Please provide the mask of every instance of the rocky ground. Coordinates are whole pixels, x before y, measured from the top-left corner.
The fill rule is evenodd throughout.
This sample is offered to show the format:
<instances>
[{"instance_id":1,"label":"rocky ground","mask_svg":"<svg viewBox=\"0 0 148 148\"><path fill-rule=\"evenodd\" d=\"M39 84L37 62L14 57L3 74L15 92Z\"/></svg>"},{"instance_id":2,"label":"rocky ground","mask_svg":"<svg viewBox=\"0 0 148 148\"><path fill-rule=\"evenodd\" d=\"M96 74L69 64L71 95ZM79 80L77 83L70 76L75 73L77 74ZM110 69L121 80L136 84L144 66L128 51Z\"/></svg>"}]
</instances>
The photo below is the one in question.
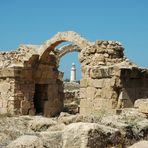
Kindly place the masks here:
<instances>
[{"instance_id":1,"label":"rocky ground","mask_svg":"<svg viewBox=\"0 0 148 148\"><path fill-rule=\"evenodd\" d=\"M148 121L147 116L143 114L138 112L134 109L126 109L119 115L115 115L117 114L112 115L104 112L101 112L95 116L84 117L84 116L78 114L74 115L71 115L67 113L61 113L58 117L50 118L46 118L42 116L24 116L16 117L18 116L13 117L3 116L0 117L0 148L108 148L112 147L121 148L125 148L139 141L144 145L148 145ZM144 139L146 141L140 141ZM142 148L139 145L138 148Z\"/></svg>"}]
</instances>

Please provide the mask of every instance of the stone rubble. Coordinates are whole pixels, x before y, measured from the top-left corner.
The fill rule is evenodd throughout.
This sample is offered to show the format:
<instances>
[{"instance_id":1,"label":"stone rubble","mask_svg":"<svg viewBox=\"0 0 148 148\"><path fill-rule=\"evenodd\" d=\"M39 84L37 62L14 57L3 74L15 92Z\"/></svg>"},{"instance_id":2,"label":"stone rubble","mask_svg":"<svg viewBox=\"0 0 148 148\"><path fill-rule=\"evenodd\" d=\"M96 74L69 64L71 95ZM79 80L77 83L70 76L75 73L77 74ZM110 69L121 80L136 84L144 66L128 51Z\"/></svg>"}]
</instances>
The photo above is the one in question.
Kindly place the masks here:
<instances>
[{"instance_id":1,"label":"stone rubble","mask_svg":"<svg viewBox=\"0 0 148 148\"><path fill-rule=\"evenodd\" d=\"M7 116L0 117L0 147L5 148L26 148L31 147L42 148L84 148L86 147L91 148L95 148L122 147L126 147L130 146L139 141L144 140L148 140L148 120L145 114L139 113L136 109L128 110L124 109L124 111L119 115L113 114L113 115L103 112L94 116L85 116L77 114L75 115L71 115L67 113L61 113L60 116L52 118L48 118L41 116L28 116L6 117Z\"/></svg>"}]
</instances>

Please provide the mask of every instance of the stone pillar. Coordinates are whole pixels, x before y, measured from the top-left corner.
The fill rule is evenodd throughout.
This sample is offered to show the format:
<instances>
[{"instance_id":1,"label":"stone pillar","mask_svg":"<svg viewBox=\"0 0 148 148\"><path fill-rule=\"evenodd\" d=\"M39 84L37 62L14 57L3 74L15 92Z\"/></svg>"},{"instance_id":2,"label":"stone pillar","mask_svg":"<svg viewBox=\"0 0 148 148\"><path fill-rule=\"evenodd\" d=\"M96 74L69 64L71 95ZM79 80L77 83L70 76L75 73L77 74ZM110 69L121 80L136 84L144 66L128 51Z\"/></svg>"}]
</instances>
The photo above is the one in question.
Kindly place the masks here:
<instances>
[{"instance_id":1,"label":"stone pillar","mask_svg":"<svg viewBox=\"0 0 148 148\"><path fill-rule=\"evenodd\" d=\"M76 68L74 63L72 63L71 71L70 82L75 82L76 80Z\"/></svg>"}]
</instances>

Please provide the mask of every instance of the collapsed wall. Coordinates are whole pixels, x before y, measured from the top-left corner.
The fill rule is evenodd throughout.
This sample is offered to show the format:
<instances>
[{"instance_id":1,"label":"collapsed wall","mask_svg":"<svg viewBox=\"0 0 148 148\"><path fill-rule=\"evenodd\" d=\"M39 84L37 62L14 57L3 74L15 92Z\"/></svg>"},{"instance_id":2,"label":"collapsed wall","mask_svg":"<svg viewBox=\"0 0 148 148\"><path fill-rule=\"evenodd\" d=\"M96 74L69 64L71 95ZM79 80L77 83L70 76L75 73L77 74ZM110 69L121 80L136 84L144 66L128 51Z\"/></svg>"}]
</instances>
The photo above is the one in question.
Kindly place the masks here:
<instances>
[{"instance_id":1,"label":"collapsed wall","mask_svg":"<svg viewBox=\"0 0 148 148\"><path fill-rule=\"evenodd\" d=\"M41 61L37 52L37 46L24 46L19 47L15 52L5 53L1 53L0 56L5 60L1 60L0 77L0 113L3 114L7 113L14 114L20 114L24 115L31 114L29 115L39 114L43 114L46 116L52 116L62 111L63 105L63 88L62 81L59 80L58 76L59 72L57 68L56 57L52 54L48 54L47 58ZM7 65L3 62L9 61Z\"/></svg>"},{"instance_id":2,"label":"collapsed wall","mask_svg":"<svg viewBox=\"0 0 148 148\"><path fill-rule=\"evenodd\" d=\"M8 53L6 52L0 53L0 114L8 113L15 114L20 114L24 115L29 114L41 113L47 116L54 116L63 110L63 100L64 96L63 89L63 83L60 78L63 74L58 71L59 58L69 52L76 51L80 52L79 60L80 60L82 71L82 79L80 83L80 113L86 115L94 114L100 111L100 109L111 111L118 109L129 107L133 107L135 100L143 98L148 98L148 70L139 68L128 60L124 55L124 48L119 42L113 41L102 41L90 42L83 38L79 34L70 31L70 32L57 33L55 36L40 46L34 45L21 45L16 51ZM66 41L75 43L72 45L64 46L61 50L56 49L56 46Z\"/></svg>"},{"instance_id":3,"label":"collapsed wall","mask_svg":"<svg viewBox=\"0 0 148 148\"><path fill-rule=\"evenodd\" d=\"M139 68L134 64L129 61L123 54L124 49L119 42L109 41L96 41L94 45L83 50L80 54L80 61L82 64L82 75L83 73L82 79L80 83L80 95L81 99L80 104L80 113L85 115L97 113L100 109L111 111L122 108L133 107L135 100L148 97L148 70Z\"/></svg>"}]
</instances>

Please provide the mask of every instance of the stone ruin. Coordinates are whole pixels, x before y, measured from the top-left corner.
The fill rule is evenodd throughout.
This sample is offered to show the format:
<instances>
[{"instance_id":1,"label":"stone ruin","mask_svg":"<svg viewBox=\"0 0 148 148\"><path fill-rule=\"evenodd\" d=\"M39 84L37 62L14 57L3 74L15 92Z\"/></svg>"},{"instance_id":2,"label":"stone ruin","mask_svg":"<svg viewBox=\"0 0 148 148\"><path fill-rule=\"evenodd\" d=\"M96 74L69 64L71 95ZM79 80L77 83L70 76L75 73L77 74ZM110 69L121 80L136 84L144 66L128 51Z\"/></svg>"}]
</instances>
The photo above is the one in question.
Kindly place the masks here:
<instances>
[{"instance_id":1,"label":"stone ruin","mask_svg":"<svg viewBox=\"0 0 148 148\"><path fill-rule=\"evenodd\" d=\"M100 109L106 109L110 111L126 108L133 107L135 100L148 97L148 70L137 67L136 65L132 63L125 57L123 52L124 50L123 46L118 41L102 41L90 42L83 38L79 34L69 31L71 32L64 32L58 33L52 38L41 45L21 45L16 51L10 52L4 52L0 53L0 114L6 114L6 113L22 115L32 115L42 113L46 116L54 116L63 110L63 100L64 96L63 89L63 83L61 79L61 74L58 69L60 58L68 52L77 51L79 52L79 60L81 64L82 72L82 79L80 82L80 114L87 115L94 114L100 111ZM58 50L56 47L63 42L72 42L73 44L66 45Z\"/></svg>"}]
</instances>

